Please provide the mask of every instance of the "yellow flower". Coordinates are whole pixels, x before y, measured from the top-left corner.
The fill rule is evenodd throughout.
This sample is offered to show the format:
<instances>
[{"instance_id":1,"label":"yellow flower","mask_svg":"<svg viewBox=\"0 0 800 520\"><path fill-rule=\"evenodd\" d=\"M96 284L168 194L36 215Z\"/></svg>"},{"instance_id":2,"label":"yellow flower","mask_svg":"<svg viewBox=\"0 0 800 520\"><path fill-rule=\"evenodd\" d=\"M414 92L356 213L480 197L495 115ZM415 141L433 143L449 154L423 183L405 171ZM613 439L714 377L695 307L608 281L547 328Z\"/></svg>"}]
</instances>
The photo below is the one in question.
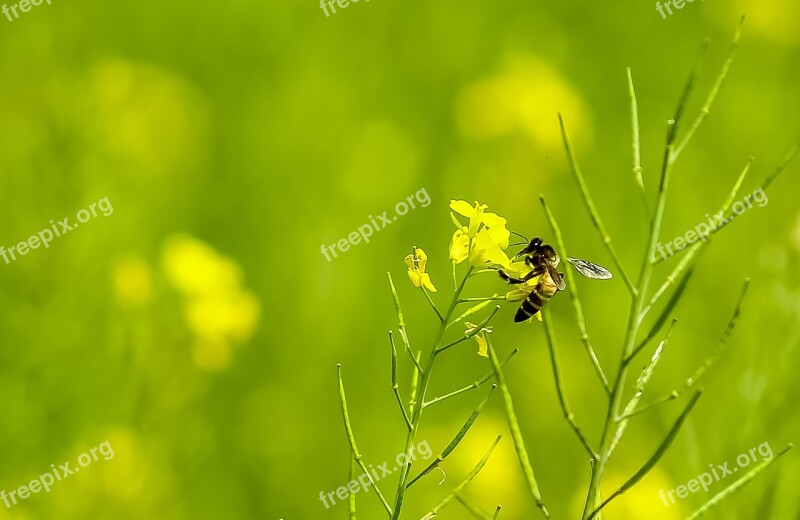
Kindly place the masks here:
<instances>
[{"instance_id":1,"label":"yellow flower","mask_svg":"<svg viewBox=\"0 0 800 520\"><path fill-rule=\"evenodd\" d=\"M427 261L427 256L423 249L414 247L414 253L406 256L405 261L408 267L408 275L412 283L417 287L423 287L432 292L438 292L433 284L428 273L425 272Z\"/></svg>"},{"instance_id":2,"label":"yellow flower","mask_svg":"<svg viewBox=\"0 0 800 520\"><path fill-rule=\"evenodd\" d=\"M509 245L510 233L506 227L507 220L494 213L485 211L487 206L476 201L474 206L463 200L451 200L450 205L451 211L451 217L457 228L452 238L450 248L450 259L456 263L460 263L468 258L473 265L498 265L508 268L510 261L504 251ZM453 212L469 219L468 225L463 225Z\"/></svg>"},{"instance_id":3,"label":"yellow flower","mask_svg":"<svg viewBox=\"0 0 800 520\"><path fill-rule=\"evenodd\" d=\"M209 245L191 236L178 235L168 238L164 245L163 264L167 279L185 297L185 315L187 323L195 338L195 361L198 366L210 370L220 370L227 367L231 359L232 348L234 344L245 342L254 334L260 316L260 305L256 295L242 287L242 275L240 267L232 260L220 254Z\"/></svg>"},{"instance_id":4,"label":"yellow flower","mask_svg":"<svg viewBox=\"0 0 800 520\"><path fill-rule=\"evenodd\" d=\"M466 329L465 334L468 335L474 334L474 338L478 344L478 355L484 357L488 357L488 342L485 334L491 333L494 329L491 327L484 327L476 333L477 325L469 322L465 322Z\"/></svg>"}]
</instances>

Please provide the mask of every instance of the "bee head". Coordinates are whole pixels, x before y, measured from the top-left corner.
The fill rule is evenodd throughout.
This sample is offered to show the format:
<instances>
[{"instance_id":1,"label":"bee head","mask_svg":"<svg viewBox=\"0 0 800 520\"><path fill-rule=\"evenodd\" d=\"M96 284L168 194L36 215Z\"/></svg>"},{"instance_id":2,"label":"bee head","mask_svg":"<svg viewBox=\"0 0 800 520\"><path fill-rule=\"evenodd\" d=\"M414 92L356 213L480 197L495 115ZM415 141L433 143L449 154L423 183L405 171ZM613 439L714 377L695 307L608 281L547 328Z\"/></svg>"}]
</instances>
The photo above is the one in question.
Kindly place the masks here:
<instances>
[{"instance_id":1,"label":"bee head","mask_svg":"<svg viewBox=\"0 0 800 520\"><path fill-rule=\"evenodd\" d=\"M523 256L529 255L535 253L540 248L542 244L542 240L538 237L534 237L527 246L518 253L515 257L515 260Z\"/></svg>"}]
</instances>

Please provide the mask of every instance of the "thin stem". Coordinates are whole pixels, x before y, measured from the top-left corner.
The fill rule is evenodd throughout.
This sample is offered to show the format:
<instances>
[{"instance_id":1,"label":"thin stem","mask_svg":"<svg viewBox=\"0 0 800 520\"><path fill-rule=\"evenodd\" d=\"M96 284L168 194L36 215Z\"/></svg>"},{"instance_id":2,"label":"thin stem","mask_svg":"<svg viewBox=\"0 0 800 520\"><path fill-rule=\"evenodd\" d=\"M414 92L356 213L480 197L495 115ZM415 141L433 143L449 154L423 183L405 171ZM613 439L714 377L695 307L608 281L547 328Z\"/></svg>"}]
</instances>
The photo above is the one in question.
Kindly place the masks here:
<instances>
[{"instance_id":1,"label":"thin stem","mask_svg":"<svg viewBox=\"0 0 800 520\"><path fill-rule=\"evenodd\" d=\"M622 417L627 418L635 416L653 407L678 398L683 394L696 386L699 381L720 356L726 346L738 323L743 305L748 291L750 280L746 279L744 283L732 315L714 349L701 366L696 370L692 376L687 379L682 388L677 389L666 395L638 409L626 409L625 413Z\"/></svg>"},{"instance_id":2,"label":"thin stem","mask_svg":"<svg viewBox=\"0 0 800 520\"><path fill-rule=\"evenodd\" d=\"M412 374L410 386L409 411L410 415L414 416L414 410L417 404L417 391L421 369L419 369L419 361L421 358L421 352L417 352L413 357L415 366L412 370Z\"/></svg>"},{"instance_id":3,"label":"thin stem","mask_svg":"<svg viewBox=\"0 0 800 520\"><path fill-rule=\"evenodd\" d=\"M652 217L643 180L642 173L640 143L640 135L638 105L630 66L626 70L629 94L631 101L631 120L632 132L633 170L634 179L640 191L644 208L649 220L652 221Z\"/></svg>"},{"instance_id":4,"label":"thin stem","mask_svg":"<svg viewBox=\"0 0 800 520\"><path fill-rule=\"evenodd\" d=\"M421 520L429 520L437 516L438 513L451 502L477 475L485 465L497 445L501 439L501 436L498 436L488 451L475 467L470 472L447 496L428 513Z\"/></svg>"},{"instance_id":5,"label":"thin stem","mask_svg":"<svg viewBox=\"0 0 800 520\"><path fill-rule=\"evenodd\" d=\"M628 366L625 362L632 354L639 329L642 323L642 310L645 304L645 297L652 275L653 265L650 259L654 256L665 213L666 199L674 159L673 155L676 129L695 80L695 72L693 72L688 79L676 109L674 118L668 121L667 134L661 169L661 173L654 215L651 224L646 250L635 289L631 291L632 299L627 326L620 359L620 366L613 385L600 442L600 457L592 469L590 482L582 516L582 520L589 520L591 514L598 509L599 484L613 450L614 438L612 434L621 410L623 394L622 389L627 381ZM695 63L694 71L698 69Z\"/></svg>"},{"instance_id":6,"label":"thin stem","mask_svg":"<svg viewBox=\"0 0 800 520\"><path fill-rule=\"evenodd\" d=\"M691 268L682 278L666 305L646 336L624 361L626 365L630 363L649 343L659 332L663 326L667 321L680 300L695 269Z\"/></svg>"},{"instance_id":7,"label":"thin stem","mask_svg":"<svg viewBox=\"0 0 800 520\"><path fill-rule=\"evenodd\" d=\"M499 295L495 294L495 295L488 297L476 297L464 298L460 299L458 303L478 302L497 301L505 301L506 297L503 295Z\"/></svg>"},{"instance_id":8,"label":"thin stem","mask_svg":"<svg viewBox=\"0 0 800 520\"><path fill-rule=\"evenodd\" d=\"M348 498L349 506L349 516L350 520L356 520L356 516L357 512L356 507L356 493L350 493ZM349 482L355 481L356 477L356 466L357 464L354 458L351 457L350 465L349 478Z\"/></svg>"},{"instance_id":9,"label":"thin stem","mask_svg":"<svg viewBox=\"0 0 800 520\"><path fill-rule=\"evenodd\" d=\"M602 509L609 503L617 497L631 488L647 475L652 468L657 464L671 445L689 414L702 394L702 390L698 390L671 428L654 453L645 463L640 470L627 481L615 492L611 495L596 509L588 516L587 520L591 520Z\"/></svg>"},{"instance_id":10,"label":"thin stem","mask_svg":"<svg viewBox=\"0 0 800 520\"><path fill-rule=\"evenodd\" d=\"M658 291L653 297L645 310L649 311L655 301L677 280L683 270L689 269L695 265L689 262L696 259L703 245L707 244L708 240L719 231L728 224L723 224L716 228L716 225L708 232L700 234L694 244L687 248L677 252L687 251L688 260L682 260ZM753 164L753 160L752 156L747 162L734 183L728 196L722 204L722 206L715 216L720 218L728 215L736 197L744 182L744 180ZM652 262L658 264L669 258L664 252L660 243L657 249L661 256L660 258L652 258ZM666 251L671 252L670 247Z\"/></svg>"},{"instance_id":11,"label":"thin stem","mask_svg":"<svg viewBox=\"0 0 800 520\"><path fill-rule=\"evenodd\" d=\"M671 393L666 395L636 409L631 412L624 414L620 419L621 421L629 419L649 410L663 403L675 400L679 397L678 391L674 391Z\"/></svg>"},{"instance_id":12,"label":"thin stem","mask_svg":"<svg viewBox=\"0 0 800 520\"><path fill-rule=\"evenodd\" d=\"M352 428L348 411L345 392L342 375L342 368L341 364L337 364L339 395L344 423L347 436L353 457L356 462L361 468L364 473L368 475L370 483L375 491L377 496L384 508L391 517L393 515L393 511L381 492L363 460L362 456L358 449Z\"/></svg>"},{"instance_id":13,"label":"thin stem","mask_svg":"<svg viewBox=\"0 0 800 520\"><path fill-rule=\"evenodd\" d=\"M392 389L408 429L411 430L411 423L400 395L398 382L397 381L397 352L391 329L388 334L391 347L391 379Z\"/></svg>"},{"instance_id":14,"label":"thin stem","mask_svg":"<svg viewBox=\"0 0 800 520\"><path fill-rule=\"evenodd\" d=\"M489 399L498 385L494 384L491 388L488 394L480 403L471 414L465 423L456 435L440 454L423 470L407 484L406 488L410 487L417 481L435 469L454 451L469 431Z\"/></svg>"},{"instance_id":15,"label":"thin stem","mask_svg":"<svg viewBox=\"0 0 800 520\"><path fill-rule=\"evenodd\" d=\"M703 515L743 487L760 473L778 460L782 456L794 447L791 442L773 458L763 461L757 465L751 470L729 486L716 495L691 515L687 520L695 520Z\"/></svg>"},{"instance_id":16,"label":"thin stem","mask_svg":"<svg viewBox=\"0 0 800 520\"><path fill-rule=\"evenodd\" d=\"M422 371L422 369L415 357L411 348L406 329L402 310L398 294L392 278L391 273L387 272L387 275L389 282L398 319L398 329L406 351L414 363L418 370Z\"/></svg>"},{"instance_id":17,"label":"thin stem","mask_svg":"<svg viewBox=\"0 0 800 520\"><path fill-rule=\"evenodd\" d=\"M672 330L678 320L674 320L668 330L664 338L660 343L652 356L650 361L643 369L634 387L634 393L624 410L623 415L618 421L617 430L607 451L607 456L610 457L618 444L620 442L629 422L627 415L635 409L639 402L644 392L646 386L651 378L665 348L668 345Z\"/></svg>"},{"instance_id":18,"label":"thin stem","mask_svg":"<svg viewBox=\"0 0 800 520\"><path fill-rule=\"evenodd\" d=\"M569 168L576 180L580 189L584 203L586 206L592 221L600 236L625 284L632 295L636 295L636 290L626 273L613 245L610 237L601 219L594 203L590 195L583 176L579 167L561 114L559 112L558 116L564 145L569 165Z\"/></svg>"},{"instance_id":19,"label":"thin stem","mask_svg":"<svg viewBox=\"0 0 800 520\"><path fill-rule=\"evenodd\" d=\"M424 403L426 394L430 380L432 369L438 353L437 351L447 328L448 323L457 305L459 299L474 268L470 266L461 282L455 290L450 304L441 323L426 364L425 368L420 370L420 377L414 395L420 403ZM398 520L404 499L412 463L401 467L394 505L394 511L391 516L391 520ZM406 453L413 447L420 424L423 406L413 406L411 414L411 428L407 436L405 449Z\"/></svg>"},{"instance_id":20,"label":"thin stem","mask_svg":"<svg viewBox=\"0 0 800 520\"><path fill-rule=\"evenodd\" d=\"M574 415L570 410L563 384L558 361L556 340L553 332L549 309L545 308L542 310L544 330L549 350L555 384L559 401L564 417L582 445L588 453L591 460L596 460L599 456L586 439L574 419Z\"/></svg>"},{"instance_id":21,"label":"thin stem","mask_svg":"<svg viewBox=\"0 0 800 520\"><path fill-rule=\"evenodd\" d=\"M422 404L423 408L427 407L450 398L472 390L477 389L494 377L494 371L490 371L480 379L471 384L449 393L435 398ZM516 347L507 358L501 363L501 367L503 367L520 351Z\"/></svg>"},{"instance_id":22,"label":"thin stem","mask_svg":"<svg viewBox=\"0 0 800 520\"><path fill-rule=\"evenodd\" d=\"M492 300L486 300L473 306L468 309L463 313L456 318L451 320L445 327L449 328L460 322L471 315L476 313L491 304Z\"/></svg>"},{"instance_id":23,"label":"thin stem","mask_svg":"<svg viewBox=\"0 0 800 520\"><path fill-rule=\"evenodd\" d=\"M437 316L440 322L444 320L444 318L432 300L429 293L428 292L425 288L425 287L420 286L421 291L422 291L425 296L426 300L427 300Z\"/></svg>"},{"instance_id":24,"label":"thin stem","mask_svg":"<svg viewBox=\"0 0 800 520\"><path fill-rule=\"evenodd\" d=\"M489 515L483 511L482 511L470 503L460 495L456 495L455 499L475 518L483 520L492 520L492 516Z\"/></svg>"},{"instance_id":25,"label":"thin stem","mask_svg":"<svg viewBox=\"0 0 800 520\"><path fill-rule=\"evenodd\" d=\"M742 15L739 26L735 34L726 60L717 77L699 114L690 128L675 150L675 157L679 156L685 147L692 138L699 127L710 113L710 109L728 73L736 52L739 42L745 17Z\"/></svg>"},{"instance_id":26,"label":"thin stem","mask_svg":"<svg viewBox=\"0 0 800 520\"><path fill-rule=\"evenodd\" d=\"M570 269L566 269L564 274L566 279L566 283L575 311L576 319L578 324L582 342L586 351L602 385L609 396L611 393L608 380L591 345L580 300L578 294L577 284L575 282L575 277ZM568 257L560 229L554 216L545 201L540 195L540 200L544 209L544 211L554 235L559 255L565 259Z\"/></svg>"},{"instance_id":27,"label":"thin stem","mask_svg":"<svg viewBox=\"0 0 800 520\"><path fill-rule=\"evenodd\" d=\"M504 402L507 420L514 444L518 459L530 491L538 507L546 519L550 519L549 513L542 499L541 493L532 468L529 455L527 451L514 408L512 397L509 390L499 361L490 340L487 338L489 358L495 372L497 383L501 391Z\"/></svg>"},{"instance_id":28,"label":"thin stem","mask_svg":"<svg viewBox=\"0 0 800 520\"><path fill-rule=\"evenodd\" d=\"M456 345L468 340L477 335L491 320L500 309L498 304L493 310L488 317L470 331L466 333L462 337L436 349L433 354L437 355L451 348Z\"/></svg>"}]
</instances>

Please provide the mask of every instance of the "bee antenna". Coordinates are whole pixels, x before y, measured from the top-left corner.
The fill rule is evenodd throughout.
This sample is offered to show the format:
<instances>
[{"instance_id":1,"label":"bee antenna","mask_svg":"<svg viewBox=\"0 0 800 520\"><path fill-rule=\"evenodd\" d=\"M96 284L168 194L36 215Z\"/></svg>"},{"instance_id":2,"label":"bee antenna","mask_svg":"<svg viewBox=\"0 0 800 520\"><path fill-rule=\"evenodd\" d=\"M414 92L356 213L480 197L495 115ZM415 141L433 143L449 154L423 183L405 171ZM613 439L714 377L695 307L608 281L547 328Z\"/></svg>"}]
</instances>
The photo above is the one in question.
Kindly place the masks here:
<instances>
[{"instance_id":1,"label":"bee antenna","mask_svg":"<svg viewBox=\"0 0 800 520\"><path fill-rule=\"evenodd\" d=\"M527 243L531 242L530 241L526 236L520 233L514 231L510 231L510 233L517 236L521 238Z\"/></svg>"}]
</instances>

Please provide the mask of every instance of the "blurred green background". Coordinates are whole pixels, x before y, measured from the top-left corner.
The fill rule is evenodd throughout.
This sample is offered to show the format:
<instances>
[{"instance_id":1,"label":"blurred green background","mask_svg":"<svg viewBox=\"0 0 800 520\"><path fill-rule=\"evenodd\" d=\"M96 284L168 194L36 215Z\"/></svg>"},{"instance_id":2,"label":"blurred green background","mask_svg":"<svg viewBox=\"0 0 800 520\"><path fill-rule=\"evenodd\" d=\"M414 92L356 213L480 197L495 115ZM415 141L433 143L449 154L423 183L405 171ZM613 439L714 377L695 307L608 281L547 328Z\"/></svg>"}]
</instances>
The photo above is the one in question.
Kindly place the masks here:
<instances>
[{"instance_id":1,"label":"blurred green background","mask_svg":"<svg viewBox=\"0 0 800 520\"><path fill-rule=\"evenodd\" d=\"M545 193L573 254L611 266L567 171L555 114L563 111L590 187L629 272L639 267L647 225L630 171L630 128L625 66L631 66L639 95L645 184L654 189L666 124L702 40L712 40L690 115L695 115L723 60L741 13L748 14L740 51L710 116L675 170L663 238L678 237L717 209L747 158L757 159L741 194L750 193L799 138L800 6L792 0L695 2L663 20L652 4L489 2L358 2L327 17L314 0L125 3L52 1L9 23L0 16L0 154L3 158L1 245L8 248L107 196L114 209L10 264L0 263L2 334L0 389L2 404L0 489L11 490L108 439L116 455L10 508L0 505L1 519L346 519L344 503L327 511L318 498L348 481L349 456L336 391L336 363L343 363L353 425L366 461L377 466L403 450L404 427L391 394L386 330L397 326L385 272L394 274L414 346L428 349L437 325L419 292L407 280L403 258L413 245L425 248L441 307L449 300L449 199L479 200L506 218L514 231L551 238L536 197ZM798 438L796 367L800 337L798 164L794 163L768 192L769 204L740 216L706 253L676 313L681 321L651 385L650 398L671 391L702 362L726 324L745 276L752 277L750 297L729 349L705 380L706 393L658 469L607 510L607 519L682 519L712 495L699 492L666 509L657 495L766 441L776 451ZM540 323L511 326L515 305L505 304L492 337L501 354L521 348L506 372L545 499L555 518L577 518L589 475L585 457L560 415ZM410 491L404 518L419 518L471 469L498 433L505 439L464 496L487 510L501 503L505 520L535 517L496 395L456 453L443 465L448 477L440 488L438 472ZM800 458L791 454L710 515L713 519L798 519ZM585 432L596 440L606 405L581 348L568 297L551 302L571 406ZM609 283L579 281L593 343L607 372L614 373L629 307L620 277ZM608 473L606 493L634 472L663 436L682 405L672 402L635 420ZM432 200L330 262L320 254L320 245L333 243L423 187ZM426 412L419 438L441 451L484 393L463 394ZM430 388L434 396L467 384L489 370L471 342L443 357ZM357 496L361 519L385 517L372 493ZM506 290L493 276L470 288L472 297ZM454 503L438 517L463 520L467 513ZM394 478L378 484L393 497ZM400 376L405 392L410 371L404 363Z\"/></svg>"}]
</instances>

